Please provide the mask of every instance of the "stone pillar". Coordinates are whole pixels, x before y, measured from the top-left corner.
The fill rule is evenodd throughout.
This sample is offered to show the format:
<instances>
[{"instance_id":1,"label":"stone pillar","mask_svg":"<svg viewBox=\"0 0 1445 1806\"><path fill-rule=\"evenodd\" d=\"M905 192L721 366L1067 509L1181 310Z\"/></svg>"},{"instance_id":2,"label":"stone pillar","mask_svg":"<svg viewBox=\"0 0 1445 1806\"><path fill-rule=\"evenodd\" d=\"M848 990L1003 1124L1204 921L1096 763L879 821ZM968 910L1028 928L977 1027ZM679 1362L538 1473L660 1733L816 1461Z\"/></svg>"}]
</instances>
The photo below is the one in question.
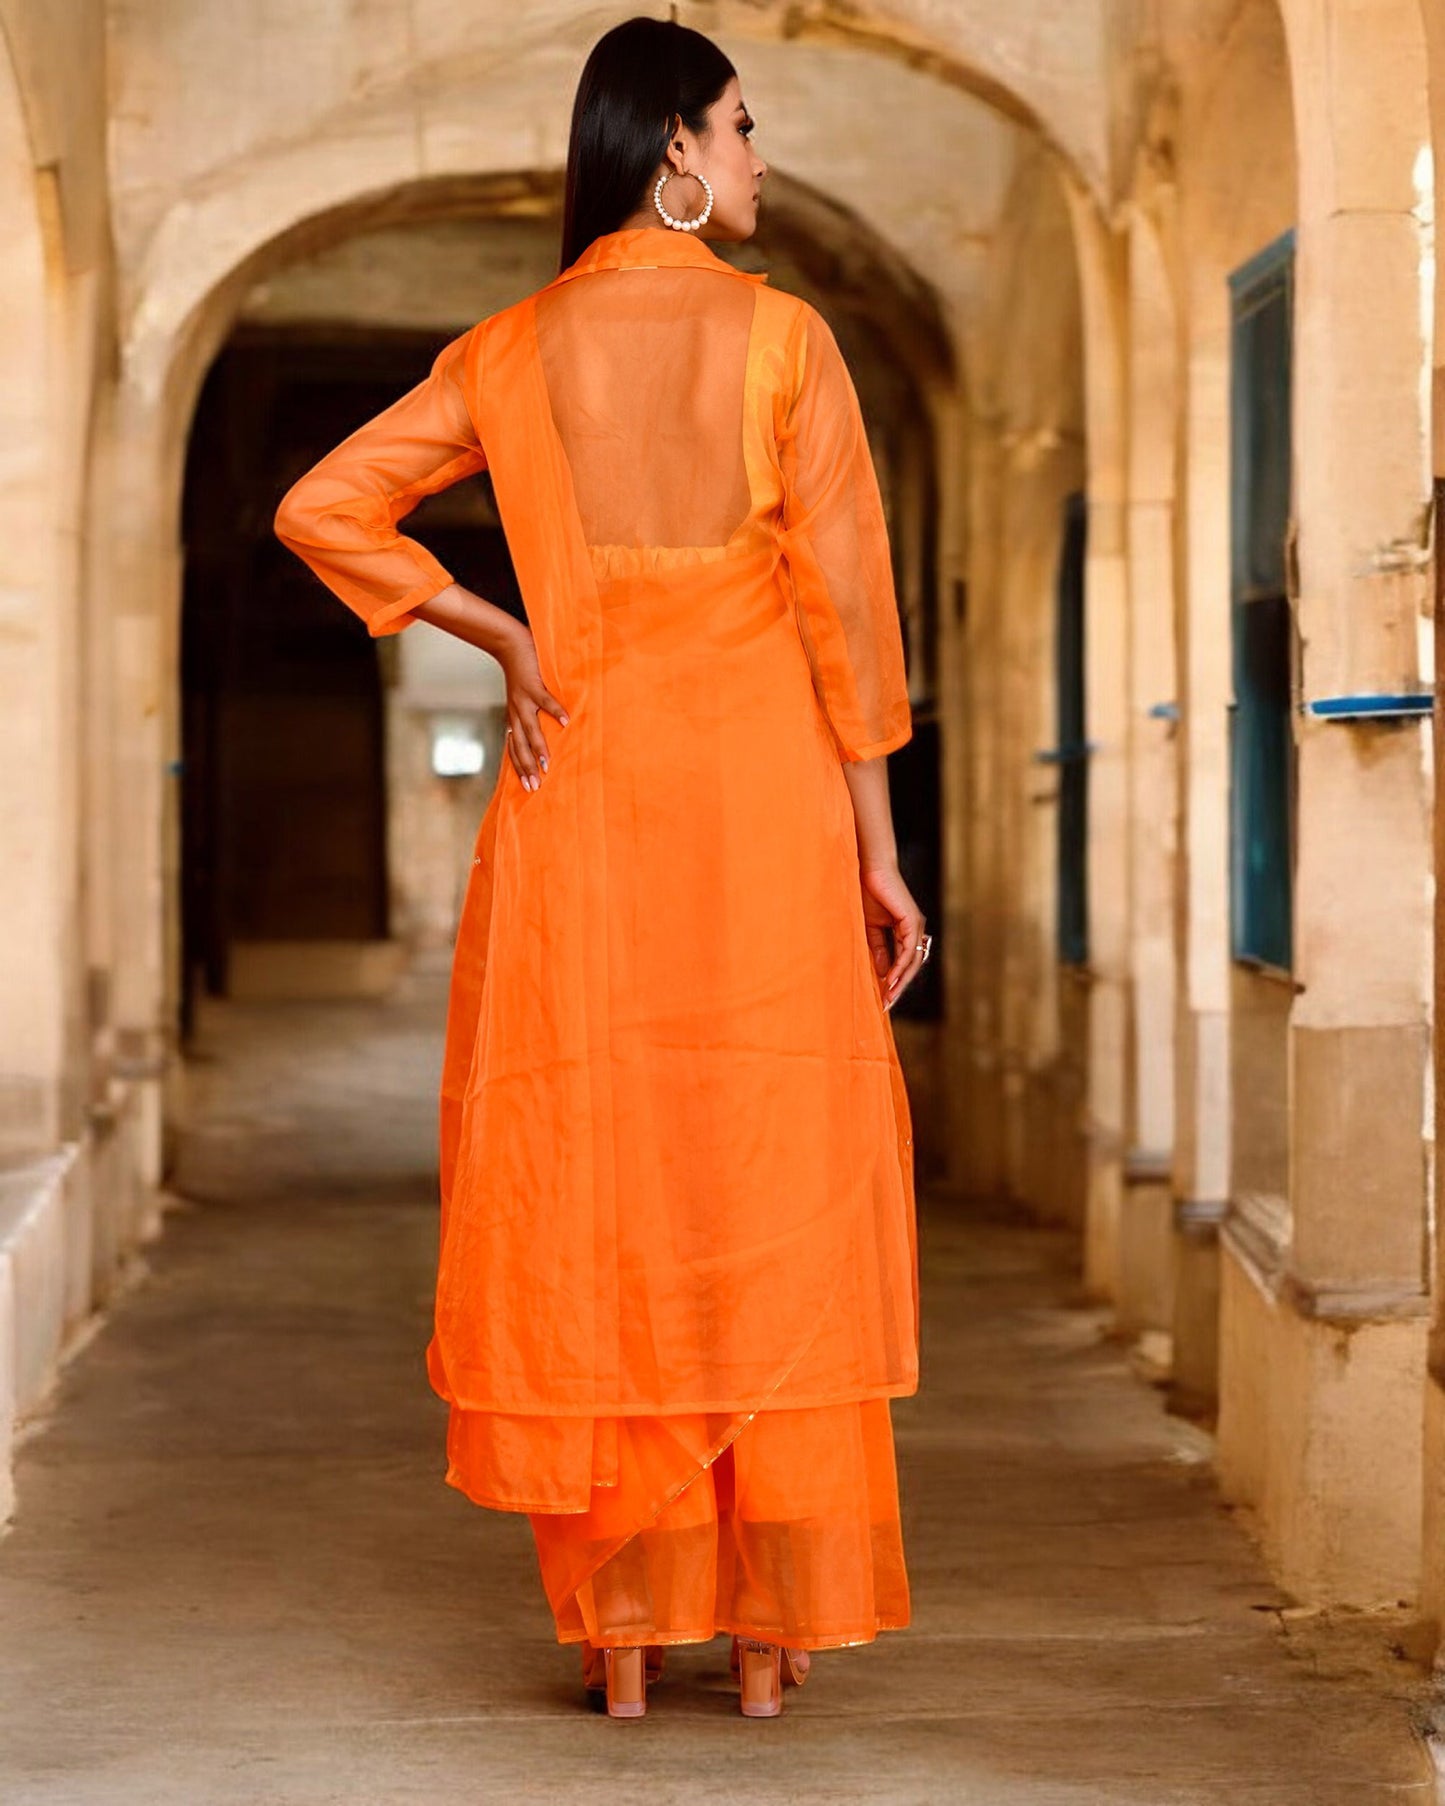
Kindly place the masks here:
<instances>
[{"instance_id":1,"label":"stone pillar","mask_svg":"<svg viewBox=\"0 0 1445 1806\"><path fill-rule=\"evenodd\" d=\"M1129 612L1129 933L1131 1012L1128 1132L1121 1197L1118 1303L1120 1328L1169 1332L1173 1315L1172 1198L1175 1084L1175 898L1177 855L1177 782L1175 773L1178 706L1175 645L1175 469L1178 441L1176 308L1155 219L1138 204L1131 213L1128 236L1128 376L1129 396L1127 549Z\"/></svg>"},{"instance_id":2,"label":"stone pillar","mask_svg":"<svg viewBox=\"0 0 1445 1806\"><path fill-rule=\"evenodd\" d=\"M1289 1009L1288 1216L1267 1235L1226 1226L1221 1329L1220 1465L1228 1490L1252 1500L1280 1581L1303 1599L1368 1604L1413 1596L1420 1576L1421 1406L1427 1332L1427 1172L1424 1128L1429 1067L1430 799L1426 733L1418 723L1333 723L1299 716L1294 995ZM1428 135L1419 8L1392 3L1368 8L1325 0L1285 5L1300 130L1300 184L1295 327L1295 493L1303 699L1419 688L1429 492L1427 373L1431 236L1420 154Z\"/></svg>"},{"instance_id":3,"label":"stone pillar","mask_svg":"<svg viewBox=\"0 0 1445 1806\"><path fill-rule=\"evenodd\" d=\"M1041 675L1037 627L1039 604L1035 549L1039 533L1038 498L1021 448L1010 433L1005 442L998 526L1000 549L998 594L999 639L992 683L998 727L1000 784L991 802L998 826L998 866L995 874L1003 932L998 1043L1001 1061L1005 1188L1011 1197L1032 1200L1029 1105L1035 1013L1044 984L1036 952L1038 924L1031 796L1037 771L1032 754L1052 738L1032 707Z\"/></svg>"},{"instance_id":4,"label":"stone pillar","mask_svg":"<svg viewBox=\"0 0 1445 1806\"><path fill-rule=\"evenodd\" d=\"M1425 1399L1423 1548L1421 1612L1434 1623L1437 1641L1445 1630L1445 1246L1437 1232L1434 1239L1433 1305ZM1436 277L1432 427L1435 511L1434 602L1433 642L1438 648L1445 625L1445 559L1441 558L1440 536L1445 500L1445 284ZM1429 82L1437 214L1442 173L1445 169L1445 9L1431 4L1423 9L1429 59ZM1445 867L1445 816L1436 794L1434 836L1436 884L1431 1024L1433 1033L1441 1018L1441 990L1445 975L1445 889L1439 878ZM1441 681L1437 653L1432 750L1434 773L1439 774L1445 754L1445 685ZM1434 1198L1437 1152L1445 1122L1445 1094L1439 1082L1437 1055L1431 1175Z\"/></svg>"},{"instance_id":5,"label":"stone pillar","mask_svg":"<svg viewBox=\"0 0 1445 1806\"><path fill-rule=\"evenodd\" d=\"M115 861L112 900L115 964L110 988L115 1068L144 1098L146 1179L157 1183L167 1159L162 1141L168 1087L182 1082L175 1053L177 983L169 964L179 945L178 767L180 550L177 537L180 476L179 446L174 460L157 457L157 423L140 395L123 385L116 398L113 435L106 449L103 505L108 528L105 554L109 576L112 751L107 797Z\"/></svg>"},{"instance_id":6,"label":"stone pillar","mask_svg":"<svg viewBox=\"0 0 1445 1806\"><path fill-rule=\"evenodd\" d=\"M1116 1303L1119 1297L1121 1200L1128 1117L1130 979L1128 593L1126 373L1124 358L1124 275L1121 245L1087 196L1073 183L1066 186L1078 245L1085 350L1088 530L1085 591L1087 736L1093 747L1089 762L1088 900L1090 953L1087 1116L1089 1145L1084 1237L1084 1283L1092 1294Z\"/></svg>"},{"instance_id":7,"label":"stone pillar","mask_svg":"<svg viewBox=\"0 0 1445 1806\"><path fill-rule=\"evenodd\" d=\"M1176 1143L1174 1161L1174 1267L1171 1382L1175 1398L1185 1409L1210 1410L1218 1394L1219 1230L1227 1211L1230 1180L1230 995L1228 870L1229 786L1228 706L1232 685L1228 590L1228 350L1222 276L1212 265L1214 305L1209 319L1195 296L1185 377L1184 531L1181 552L1182 619L1179 672L1181 731L1178 771L1183 903L1176 1016Z\"/></svg>"},{"instance_id":8,"label":"stone pillar","mask_svg":"<svg viewBox=\"0 0 1445 1806\"><path fill-rule=\"evenodd\" d=\"M0 348L0 424L6 449L0 509L4 530L0 543L0 798L0 897L5 923L0 959L0 1162L50 1151L74 1126L67 1084L73 988L78 959L73 672L77 651L72 588L65 582L60 497L68 487L59 468L58 311L51 306L55 218L49 243L36 203L38 192L56 201L54 183L38 182L9 54L0 43L0 219L7 269L7 326Z\"/></svg>"},{"instance_id":9,"label":"stone pillar","mask_svg":"<svg viewBox=\"0 0 1445 1806\"><path fill-rule=\"evenodd\" d=\"M1006 560L1001 593L1003 640L995 687L1004 726L1006 780L999 804L1006 827L1007 864L1002 877L1008 907L1002 1028L1008 1191L1045 1215L1059 1215L1058 1149L1070 1140L1067 1123L1061 1122L1057 1078L1061 1042L1056 939L1058 767L1040 763L1038 754L1056 741L1054 657L1058 571L1066 495L1078 480L1078 450L1048 418L1036 419L1031 408L1009 434L1005 492L1000 515Z\"/></svg>"},{"instance_id":10,"label":"stone pillar","mask_svg":"<svg viewBox=\"0 0 1445 1806\"><path fill-rule=\"evenodd\" d=\"M945 1101L938 1117L945 1184L962 1189L973 1180L971 1048L969 1015L973 977L971 954L974 873L971 855L974 809L971 762L974 727L968 681L970 430L966 399L960 390L932 398L939 463L939 516L935 525L939 576L938 639L934 652L941 745L941 913L932 958L941 960L944 1031L940 1053L939 1096Z\"/></svg>"},{"instance_id":11,"label":"stone pillar","mask_svg":"<svg viewBox=\"0 0 1445 1806\"><path fill-rule=\"evenodd\" d=\"M1007 782L998 680L1002 645L1002 554L999 512L1003 490L1003 457L994 424L975 411L970 422L969 606L965 638L965 693L970 772L969 820L968 1015L965 1029L970 1069L966 1123L969 1189L988 1194L1003 1190L1006 1177L1002 1062L1003 1014L1002 969L1009 903L1001 868L1003 849L1001 791Z\"/></svg>"},{"instance_id":12,"label":"stone pillar","mask_svg":"<svg viewBox=\"0 0 1445 1806\"><path fill-rule=\"evenodd\" d=\"M1292 85L1283 19L1274 0L1236 9L1207 57L1179 71L1177 128L1168 134L1178 211L1169 264L1178 271L1181 296L1182 457L1179 502L1179 779L1181 913L1177 986L1174 1284L1171 1393L1178 1407L1208 1414L1218 1394L1220 1228L1229 1207L1231 1158L1236 1132L1249 1171L1239 1177L1264 1199L1284 1198L1283 1159L1268 1153L1285 1113L1287 985L1232 964L1229 895L1229 705L1232 699L1230 430L1231 307L1228 275L1297 222L1296 143ZM1231 1000L1237 983L1243 995L1238 1036L1231 1040ZM1242 1082L1234 1096L1232 1062L1239 1057Z\"/></svg>"}]
</instances>

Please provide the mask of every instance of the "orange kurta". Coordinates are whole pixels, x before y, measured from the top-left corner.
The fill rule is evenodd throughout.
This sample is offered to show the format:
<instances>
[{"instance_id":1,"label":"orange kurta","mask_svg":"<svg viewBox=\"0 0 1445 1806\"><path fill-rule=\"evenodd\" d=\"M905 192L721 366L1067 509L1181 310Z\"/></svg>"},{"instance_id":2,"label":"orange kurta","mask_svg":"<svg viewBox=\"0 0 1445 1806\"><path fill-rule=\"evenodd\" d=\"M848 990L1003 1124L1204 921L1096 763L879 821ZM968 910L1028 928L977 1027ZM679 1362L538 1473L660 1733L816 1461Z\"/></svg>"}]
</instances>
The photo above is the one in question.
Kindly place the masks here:
<instances>
[{"instance_id":1,"label":"orange kurta","mask_svg":"<svg viewBox=\"0 0 1445 1806\"><path fill-rule=\"evenodd\" d=\"M545 1584L563 1638L583 1635L588 1579L677 1502L757 1413L852 1410L863 1441L831 1515L857 1517L860 1476L872 1475L875 1516L897 1516L882 1470L888 1399L917 1389L918 1319L909 1100L866 941L853 816L841 761L884 754L910 738L911 719L883 511L855 392L832 332L814 308L731 266L691 234L632 228L603 235L546 287L475 325L442 350L428 378L321 461L282 502L277 532L378 635L403 629L451 575L396 524L423 495L488 468L547 686L568 709L568 726L542 715L551 767L533 793L506 759L480 827L456 944L440 1105L441 1233L429 1380L451 1408L446 1479L480 1504L532 1513ZM868 1633L823 1598L812 1609L818 1644ZM810 1496L806 1516L826 1534L829 1500ZM818 1461L797 1478L803 1491L827 1491ZM874 1622L902 1622L896 1594Z\"/></svg>"}]
</instances>

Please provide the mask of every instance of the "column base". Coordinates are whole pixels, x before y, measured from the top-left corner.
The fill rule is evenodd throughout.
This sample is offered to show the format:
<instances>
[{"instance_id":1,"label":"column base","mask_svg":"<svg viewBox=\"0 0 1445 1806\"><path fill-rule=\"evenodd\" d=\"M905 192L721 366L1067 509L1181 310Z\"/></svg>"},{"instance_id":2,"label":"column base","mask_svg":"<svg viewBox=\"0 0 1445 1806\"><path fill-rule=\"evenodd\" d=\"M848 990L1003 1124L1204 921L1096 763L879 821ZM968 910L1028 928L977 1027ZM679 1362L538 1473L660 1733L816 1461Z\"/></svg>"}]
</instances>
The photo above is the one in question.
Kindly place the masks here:
<instances>
[{"instance_id":1,"label":"column base","mask_svg":"<svg viewBox=\"0 0 1445 1806\"><path fill-rule=\"evenodd\" d=\"M160 1085L154 1080L112 1083L107 1098L92 1105L84 1136L36 1160L0 1172L0 1529L15 1511L12 1466L15 1443L29 1416L42 1406L65 1358L84 1341L95 1312L107 1303L123 1280L128 1255L160 1229L160 1202L148 1178L153 1137L146 1106L155 1107Z\"/></svg>"},{"instance_id":2,"label":"column base","mask_svg":"<svg viewBox=\"0 0 1445 1806\"><path fill-rule=\"evenodd\" d=\"M1426 1375L1428 1320L1425 1300L1400 1300L1394 1316L1323 1315L1301 1286L1264 1271L1230 1224L1221 1236L1220 1387L1217 1463L1225 1498L1251 1509L1268 1564L1279 1584L1305 1604L1363 1607L1412 1603L1419 1594L1422 1545L1421 1397Z\"/></svg>"},{"instance_id":3,"label":"column base","mask_svg":"<svg viewBox=\"0 0 1445 1806\"><path fill-rule=\"evenodd\" d=\"M1424 1451L1422 1565L1420 1596L1420 1615L1430 1623L1432 1640L1438 1649L1445 1624L1445 1373L1429 1372L1426 1377L1424 1397ZM1441 1767L1445 1767L1445 1725L1441 1725Z\"/></svg>"},{"instance_id":4,"label":"column base","mask_svg":"<svg viewBox=\"0 0 1445 1806\"><path fill-rule=\"evenodd\" d=\"M1117 1325L1122 1332L1136 1335L1149 1331L1172 1332L1174 1267L1172 1246L1173 1212L1170 1153L1131 1148L1123 1167L1118 1249Z\"/></svg>"},{"instance_id":5,"label":"column base","mask_svg":"<svg viewBox=\"0 0 1445 1806\"><path fill-rule=\"evenodd\" d=\"M1171 1407L1186 1416L1212 1418L1217 1408L1219 1373L1220 1271L1219 1230L1225 1211L1224 1203L1211 1200L1176 1199L1173 1206L1173 1358L1170 1393Z\"/></svg>"}]
</instances>

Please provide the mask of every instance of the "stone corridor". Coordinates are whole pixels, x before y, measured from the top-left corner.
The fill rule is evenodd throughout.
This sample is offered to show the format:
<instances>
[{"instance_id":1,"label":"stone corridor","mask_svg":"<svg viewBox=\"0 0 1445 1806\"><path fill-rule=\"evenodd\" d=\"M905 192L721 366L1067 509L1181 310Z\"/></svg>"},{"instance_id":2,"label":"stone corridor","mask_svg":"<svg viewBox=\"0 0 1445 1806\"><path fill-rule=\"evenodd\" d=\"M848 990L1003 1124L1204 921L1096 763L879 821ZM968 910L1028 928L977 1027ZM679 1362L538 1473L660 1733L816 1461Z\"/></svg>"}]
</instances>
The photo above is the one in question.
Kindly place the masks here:
<instances>
[{"instance_id":1,"label":"stone corridor","mask_svg":"<svg viewBox=\"0 0 1445 1806\"><path fill-rule=\"evenodd\" d=\"M924 1197L925 1388L895 1409L916 1615L911 1631L822 1659L776 1725L742 1722L729 1692L725 1643L678 1653L638 1726L588 1713L572 1653L553 1644L524 1521L474 1509L441 1481L444 1408L427 1390L422 1363L435 1233L431 1153L442 1000L436 973L411 976L390 1004L207 1006L201 1019L166 1229L25 1434L17 1459L18 1521L0 1543L0 1797L11 1806L397 1806L410 1801L856 1801L991 1806L1349 1806L1434 1799L1422 1742L1424 1671L1391 1652L1405 1618L1292 1613L1214 1489L1204 1432L1168 1415L1078 1290L1076 1236L940 1192Z\"/></svg>"}]
</instances>

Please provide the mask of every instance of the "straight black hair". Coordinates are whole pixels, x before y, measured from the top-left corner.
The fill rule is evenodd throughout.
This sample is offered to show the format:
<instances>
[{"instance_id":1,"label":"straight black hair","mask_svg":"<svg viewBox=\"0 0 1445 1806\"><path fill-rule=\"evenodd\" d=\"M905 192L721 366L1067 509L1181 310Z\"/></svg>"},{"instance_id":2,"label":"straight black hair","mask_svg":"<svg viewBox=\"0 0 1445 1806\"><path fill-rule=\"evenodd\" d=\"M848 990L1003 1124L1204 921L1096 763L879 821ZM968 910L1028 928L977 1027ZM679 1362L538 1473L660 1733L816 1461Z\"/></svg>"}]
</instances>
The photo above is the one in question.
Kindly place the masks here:
<instances>
[{"instance_id":1,"label":"straight black hair","mask_svg":"<svg viewBox=\"0 0 1445 1806\"><path fill-rule=\"evenodd\" d=\"M676 116L698 136L707 131L707 113L736 71L730 61L708 36L676 22L636 16L607 31L593 46L580 76L573 107L567 163L560 269L567 269L597 236L616 230L638 208L662 160Z\"/></svg>"}]
</instances>

